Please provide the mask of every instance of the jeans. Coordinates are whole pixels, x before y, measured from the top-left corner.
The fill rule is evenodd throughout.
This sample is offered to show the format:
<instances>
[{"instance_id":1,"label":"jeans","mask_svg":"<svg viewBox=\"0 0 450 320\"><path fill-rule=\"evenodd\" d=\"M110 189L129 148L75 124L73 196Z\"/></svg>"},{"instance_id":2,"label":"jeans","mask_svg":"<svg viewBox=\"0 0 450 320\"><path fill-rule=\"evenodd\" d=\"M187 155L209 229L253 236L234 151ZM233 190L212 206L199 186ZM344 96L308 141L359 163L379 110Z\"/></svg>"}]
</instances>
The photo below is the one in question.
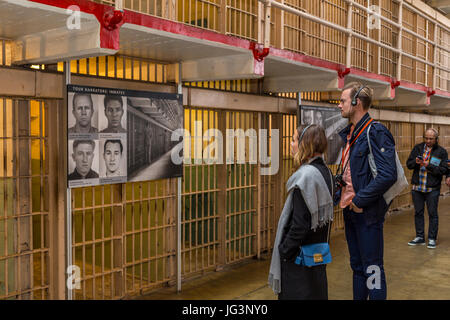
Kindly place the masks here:
<instances>
[{"instance_id":1,"label":"jeans","mask_svg":"<svg viewBox=\"0 0 450 320\"><path fill-rule=\"evenodd\" d=\"M429 218L429 226L428 239L436 240L438 232L438 205L440 190L434 190L430 192L426 193L412 190L412 198L415 210L415 221L416 237L420 237L425 239L424 234L424 208L426 202Z\"/></svg>"},{"instance_id":2,"label":"jeans","mask_svg":"<svg viewBox=\"0 0 450 320\"><path fill-rule=\"evenodd\" d=\"M383 249L384 245L383 236L383 222L373 223L366 226L365 218L363 213L356 213L346 208L344 211L345 233L350 256L350 265L353 271L353 296L354 300L386 300L387 292L386 280L383 263Z\"/></svg>"}]
</instances>

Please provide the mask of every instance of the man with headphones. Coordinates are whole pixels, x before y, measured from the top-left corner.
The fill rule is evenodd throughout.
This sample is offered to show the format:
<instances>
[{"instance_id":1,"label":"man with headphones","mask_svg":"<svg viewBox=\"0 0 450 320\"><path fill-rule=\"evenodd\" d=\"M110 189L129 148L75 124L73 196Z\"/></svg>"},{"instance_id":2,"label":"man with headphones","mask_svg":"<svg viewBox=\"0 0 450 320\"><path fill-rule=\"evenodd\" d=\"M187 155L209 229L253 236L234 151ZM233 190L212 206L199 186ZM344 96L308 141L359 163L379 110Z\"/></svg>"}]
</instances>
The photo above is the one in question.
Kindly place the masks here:
<instances>
[{"instance_id":1,"label":"man with headphones","mask_svg":"<svg viewBox=\"0 0 450 320\"><path fill-rule=\"evenodd\" d=\"M428 243L427 247L431 249L436 248L436 243L438 232L438 203L442 179L443 175L448 175L448 165L447 167L448 154L446 150L438 144L438 131L430 127L425 131L424 138L424 142L416 145L411 152L406 164L410 170L414 170L411 181L412 185L412 197L415 210L415 223L416 237L407 244L412 246L421 245L425 245L424 214L425 202L426 204L429 217Z\"/></svg>"},{"instance_id":2,"label":"man with headphones","mask_svg":"<svg viewBox=\"0 0 450 320\"><path fill-rule=\"evenodd\" d=\"M384 247L383 230L384 218L390 204L385 202L383 195L396 181L397 176L395 146L394 138L386 127L380 123L373 121L368 112L372 102L372 89L359 83L350 83L344 87L341 96L339 107L342 117L347 118L350 124L338 134L346 144L342 151L342 159L335 180L342 186L335 196L335 201L343 210L346 238L350 256L350 265L353 271L353 299L358 300L385 300L387 295L383 256ZM369 138L378 174L374 178L371 171L368 158L370 152L367 138L367 130L370 125ZM377 279L377 285L373 285L374 271Z\"/></svg>"}]
</instances>

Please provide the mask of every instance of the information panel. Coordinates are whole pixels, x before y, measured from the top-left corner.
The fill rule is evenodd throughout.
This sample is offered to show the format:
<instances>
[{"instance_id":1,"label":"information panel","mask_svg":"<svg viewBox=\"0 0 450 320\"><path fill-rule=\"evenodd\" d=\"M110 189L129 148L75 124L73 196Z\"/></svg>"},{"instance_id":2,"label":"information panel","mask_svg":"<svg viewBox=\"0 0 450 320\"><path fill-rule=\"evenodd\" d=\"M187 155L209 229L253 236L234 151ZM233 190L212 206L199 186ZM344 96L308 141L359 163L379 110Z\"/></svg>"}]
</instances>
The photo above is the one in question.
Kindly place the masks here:
<instances>
[{"instance_id":1,"label":"information panel","mask_svg":"<svg viewBox=\"0 0 450 320\"><path fill-rule=\"evenodd\" d=\"M338 134L348 123L348 120L342 117L339 109L337 108L313 106L300 106L301 119L300 123L306 125L313 124L317 124L323 127L325 130L328 142L327 159L327 164L338 164L341 159L341 150L345 143Z\"/></svg>"},{"instance_id":2,"label":"information panel","mask_svg":"<svg viewBox=\"0 0 450 320\"><path fill-rule=\"evenodd\" d=\"M182 157L183 136L178 134L174 135L177 130L183 128L184 114L182 103L182 95L177 94L137 91L72 85L68 85L68 184L70 188L137 181L161 179L182 176L182 163L176 165L172 160L172 153L177 152L178 156Z\"/></svg>"}]
</instances>

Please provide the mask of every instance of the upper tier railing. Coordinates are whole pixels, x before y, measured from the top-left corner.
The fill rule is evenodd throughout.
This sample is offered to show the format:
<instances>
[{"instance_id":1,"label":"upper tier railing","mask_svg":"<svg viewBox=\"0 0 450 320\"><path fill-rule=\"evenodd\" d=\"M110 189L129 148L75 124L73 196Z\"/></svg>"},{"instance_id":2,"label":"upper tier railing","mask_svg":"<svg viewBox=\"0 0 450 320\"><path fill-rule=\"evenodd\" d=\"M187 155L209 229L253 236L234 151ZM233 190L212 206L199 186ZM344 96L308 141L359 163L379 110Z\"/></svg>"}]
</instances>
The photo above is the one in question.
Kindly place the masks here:
<instances>
[{"instance_id":1,"label":"upper tier railing","mask_svg":"<svg viewBox=\"0 0 450 320\"><path fill-rule=\"evenodd\" d=\"M93 0L97 2L114 6L119 9L131 10L152 15L225 34L251 40L262 44L299 53L337 63L350 67L445 91L450 91L450 26L448 20L431 8L421 4L421 8L413 6L413 0L244 0Z\"/></svg>"}]
</instances>

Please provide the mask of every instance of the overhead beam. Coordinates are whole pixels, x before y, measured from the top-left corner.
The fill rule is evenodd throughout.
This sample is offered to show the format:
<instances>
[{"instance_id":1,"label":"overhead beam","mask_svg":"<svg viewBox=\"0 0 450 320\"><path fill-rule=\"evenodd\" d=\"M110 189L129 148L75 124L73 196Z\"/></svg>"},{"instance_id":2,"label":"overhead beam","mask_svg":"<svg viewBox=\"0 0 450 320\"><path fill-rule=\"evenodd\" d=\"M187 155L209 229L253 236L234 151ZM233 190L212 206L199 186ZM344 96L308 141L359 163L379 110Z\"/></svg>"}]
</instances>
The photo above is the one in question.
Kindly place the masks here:
<instances>
[{"instance_id":1,"label":"overhead beam","mask_svg":"<svg viewBox=\"0 0 450 320\"><path fill-rule=\"evenodd\" d=\"M329 73L317 74L316 75L300 74L298 76L278 77L265 77L263 87L265 92L297 92L320 91L328 92L331 91L336 91L340 90L339 79L336 73L334 75L330 71Z\"/></svg>"},{"instance_id":2,"label":"overhead beam","mask_svg":"<svg viewBox=\"0 0 450 320\"><path fill-rule=\"evenodd\" d=\"M391 83L386 81L382 81L362 76L357 75L350 73L345 78L345 85L346 85L352 82L358 82L369 87L373 90L373 100L393 100L395 97L395 88L392 88Z\"/></svg>"},{"instance_id":3,"label":"overhead beam","mask_svg":"<svg viewBox=\"0 0 450 320\"><path fill-rule=\"evenodd\" d=\"M79 59L104 55L114 55L118 51L100 47L100 24L96 21L82 23L80 29L70 30L65 27L40 32L23 36L13 41L13 64L28 64L54 63L59 61L73 59Z\"/></svg>"},{"instance_id":4,"label":"overhead beam","mask_svg":"<svg viewBox=\"0 0 450 320\"><path fill-rule=\"evenodd\" d=\"M430 101L429 97L428 97L426 92L403 87L397 87L394 99L390 100L379 101L379 106L384 107L424 107L429 105Z\"/></svg>"},{"instance_id":5,"label":"overhead beam","mask_svg":"<svg viewBox=\"0 0 450 320\"><path fill-rule=\"evenodd\" d=\"M250 79L257 79L263 77L264 73L264 62L257 61L250 52L247 54L241 54L199 59L181 62L181 77L183 81L206 81L227 80ZM168 68L168 80L173 81L177 80L178 64L171 64Z\"/></svg>"}]
</instances>

